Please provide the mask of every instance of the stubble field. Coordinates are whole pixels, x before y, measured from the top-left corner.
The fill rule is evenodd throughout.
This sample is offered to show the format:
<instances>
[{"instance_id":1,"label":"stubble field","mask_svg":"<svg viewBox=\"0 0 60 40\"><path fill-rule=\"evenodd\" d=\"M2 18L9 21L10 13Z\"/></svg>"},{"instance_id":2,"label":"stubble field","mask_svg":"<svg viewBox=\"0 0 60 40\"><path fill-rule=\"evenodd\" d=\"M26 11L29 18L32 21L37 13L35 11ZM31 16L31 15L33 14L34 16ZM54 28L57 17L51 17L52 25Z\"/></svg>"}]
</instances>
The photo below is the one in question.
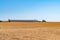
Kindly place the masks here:
<instances>
[{"instance_id":1,"label":"stubble field","mask_svg":"<svg viewBox=\"0 0 60 40\"><path fill-rule=\"evenodd\" d=\"M60 22L0 22L0 40L60 40Z\"/></svg>"}]
</instances>

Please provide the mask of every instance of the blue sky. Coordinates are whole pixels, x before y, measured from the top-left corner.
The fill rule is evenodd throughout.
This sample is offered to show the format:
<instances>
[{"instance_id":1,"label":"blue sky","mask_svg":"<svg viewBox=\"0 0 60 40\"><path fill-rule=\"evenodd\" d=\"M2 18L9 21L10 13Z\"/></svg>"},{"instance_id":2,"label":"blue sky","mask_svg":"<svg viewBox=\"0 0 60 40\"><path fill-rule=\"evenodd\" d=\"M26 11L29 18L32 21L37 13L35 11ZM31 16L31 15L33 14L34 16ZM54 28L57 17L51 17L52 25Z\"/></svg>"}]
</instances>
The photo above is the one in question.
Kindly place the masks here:
<instances>
[{"instance_id":1,"label":"blue sky","mask_svg":"<svg viewBox=\"0 0 60 40\"><path fill-rule=\"evenodd\" d=\"M60 15L60 0L0 0L0 20L14 19L33 19L31 20L35 19L39 20L43 20L43 19L47 21L60 21L60 17L59 19Z\"/></svg>"}]
</instances>

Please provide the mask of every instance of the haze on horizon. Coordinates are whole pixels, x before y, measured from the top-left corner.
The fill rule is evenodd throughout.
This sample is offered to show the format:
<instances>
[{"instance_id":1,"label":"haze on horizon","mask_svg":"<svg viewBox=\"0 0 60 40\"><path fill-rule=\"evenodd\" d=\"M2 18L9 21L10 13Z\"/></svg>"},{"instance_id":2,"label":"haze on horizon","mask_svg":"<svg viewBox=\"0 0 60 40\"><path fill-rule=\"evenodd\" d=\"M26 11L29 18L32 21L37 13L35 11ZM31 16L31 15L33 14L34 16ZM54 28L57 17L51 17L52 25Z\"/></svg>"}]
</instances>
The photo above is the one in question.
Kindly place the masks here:
<instances>
[{"instance_id":1,"label":"haze on horizon","mask_svg":"<svg viewBox=\"0 0 60 40\"><path fill-rule=\"evenodd\" d=\"M0 0L0 20L14 19L23 19L26 20L26 19L30 20L28 19L32 20L36 19L39 20L43 20L43 19L47 21L60 21L60 17L59 19L60 15L60 0Z\"/></svg>"}]
</instances>

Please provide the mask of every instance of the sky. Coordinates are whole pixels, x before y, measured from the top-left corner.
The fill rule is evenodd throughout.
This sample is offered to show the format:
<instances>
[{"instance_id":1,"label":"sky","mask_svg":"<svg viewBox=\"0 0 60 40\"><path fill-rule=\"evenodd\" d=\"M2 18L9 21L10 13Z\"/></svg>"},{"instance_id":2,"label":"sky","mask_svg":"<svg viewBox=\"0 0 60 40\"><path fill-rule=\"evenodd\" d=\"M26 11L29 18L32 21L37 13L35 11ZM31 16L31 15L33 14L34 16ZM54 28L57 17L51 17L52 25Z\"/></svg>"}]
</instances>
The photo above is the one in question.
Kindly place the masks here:
<instances>
[{"instance_id":1,"label":"sky","mask_svg":"<svg viewBox=\"0 0 60 40\"><path fill-rule=\"evenodd\" d=\"M4 20L13 19L26 20L40 20L53 21L59 21L60 23L60 0L0 0L0 20Z\"/></svg>"}]
</instances>

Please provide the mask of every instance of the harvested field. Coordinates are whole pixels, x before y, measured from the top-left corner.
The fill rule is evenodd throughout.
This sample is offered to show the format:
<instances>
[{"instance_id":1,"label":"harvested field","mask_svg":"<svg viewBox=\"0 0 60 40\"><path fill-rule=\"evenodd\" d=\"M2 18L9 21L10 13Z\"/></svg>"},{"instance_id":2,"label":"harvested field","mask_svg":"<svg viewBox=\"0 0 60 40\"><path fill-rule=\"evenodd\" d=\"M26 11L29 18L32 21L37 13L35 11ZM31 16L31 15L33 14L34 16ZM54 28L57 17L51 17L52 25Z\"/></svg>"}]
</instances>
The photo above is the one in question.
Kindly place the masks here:
<instances>
[{"instance_id":1,"label":"harvested field","mask_svg":"<svg viewBox=\"0 0 60 40\"><path fill-rule=\"evenodd\" d=\"M60 22L0 22L0 40L60 40Z\"/></svg>"}]
</instances>

